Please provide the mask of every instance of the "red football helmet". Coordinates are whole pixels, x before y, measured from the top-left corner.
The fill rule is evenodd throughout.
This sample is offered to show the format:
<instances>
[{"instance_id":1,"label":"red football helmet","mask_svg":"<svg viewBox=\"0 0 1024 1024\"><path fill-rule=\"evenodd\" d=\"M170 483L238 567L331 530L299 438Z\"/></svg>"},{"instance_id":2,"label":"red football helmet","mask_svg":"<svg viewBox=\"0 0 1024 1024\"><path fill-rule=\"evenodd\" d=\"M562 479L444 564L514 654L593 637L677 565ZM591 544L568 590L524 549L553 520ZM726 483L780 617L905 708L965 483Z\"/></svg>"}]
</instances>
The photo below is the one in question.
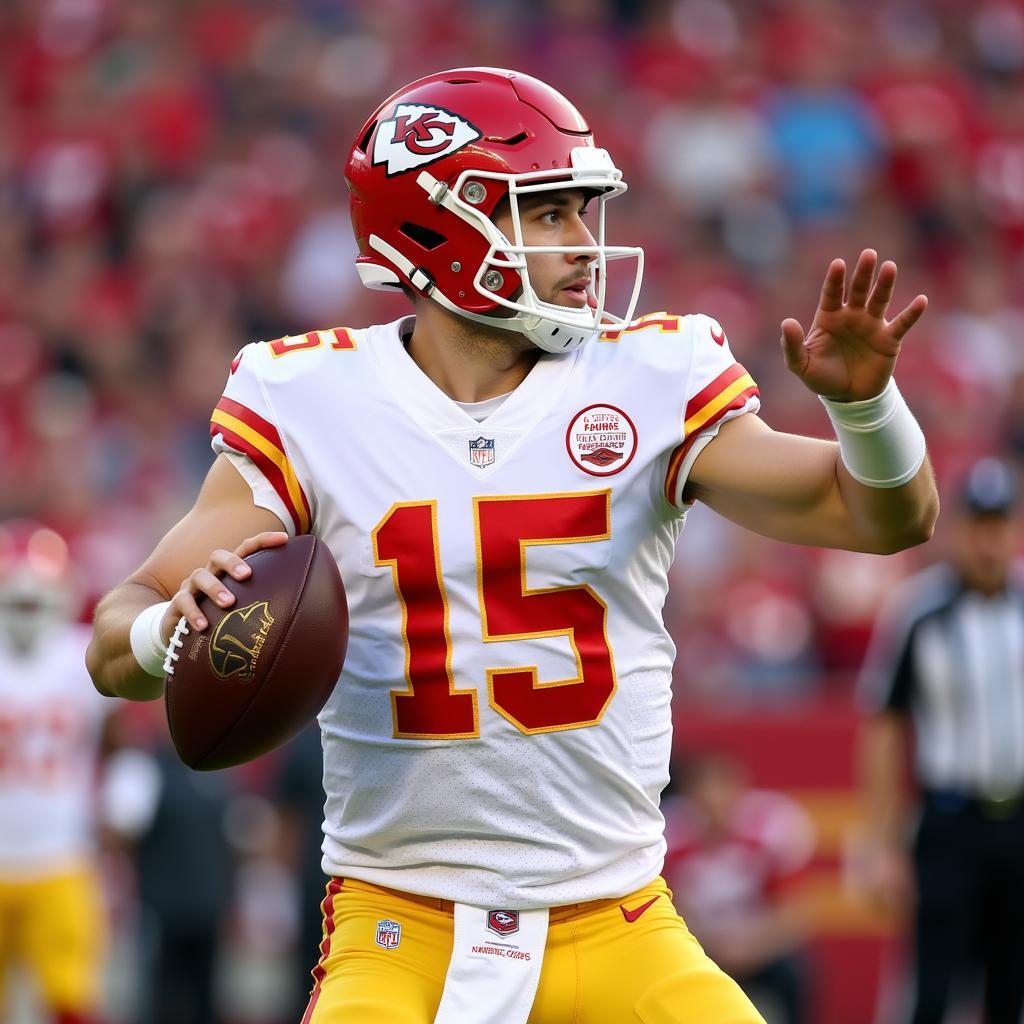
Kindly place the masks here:
<instances>
[{"instance_id":1,"label":"red football helmet","mask_svg":"<svg viewBox=\"0 0 1024 1024\"><path fill-rule=\"evenodd\" d=\"M576 348L604 326L630 323L644 272L642 248L605 245L605 202L628 187L606 151L595 147L590 129L576 108L555 90L531 76L494 68L462 68L427 76L396 92L377 109L360 131L348 161L346 176L351 192L352 217L360 252L356 266L365 287L390 290L404 283L453 312L476 321L520 332L545 351L562 352ZM517 203L520 195L570 188L592 191L598 203L596 246L525 246ZM540 300L531 286L525 255L536 252L593 254L591 303L581 310ZM628 308L621 317L605 312L607 261L635 256L637 267ZM508 239L492 221L499 203L508 197L515 237Z\"/></svg>"},{"instance_id":2,"label":"red football helmet","mask_svg":"<svg viewBox=\"0 0 1024 1024\"><path fill-rule=\"evenodd\" d=\"M60 535L39 523L28 520L12 520L0 523L0 638L6 639L18 652L30 649L54 626L73 619L78 609L79 597L66 542Z\"/></svg>"}]
</instances>

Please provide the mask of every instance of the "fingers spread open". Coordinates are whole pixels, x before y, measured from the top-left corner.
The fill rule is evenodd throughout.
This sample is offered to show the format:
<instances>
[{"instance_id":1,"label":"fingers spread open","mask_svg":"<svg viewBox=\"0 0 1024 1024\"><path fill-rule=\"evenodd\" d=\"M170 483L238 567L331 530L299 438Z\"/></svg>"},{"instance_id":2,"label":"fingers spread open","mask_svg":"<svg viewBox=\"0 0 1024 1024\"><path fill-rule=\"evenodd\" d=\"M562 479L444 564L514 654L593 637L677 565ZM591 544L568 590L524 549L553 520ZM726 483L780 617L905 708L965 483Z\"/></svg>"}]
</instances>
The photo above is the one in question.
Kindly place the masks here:
<instances>
[{"instance_id":1,"label":"fingers spread open","mask_svg":"<svg viewBox=\"0 0 1024 1024\"><path fill-rule=\"evenodd\" d=\"M853 308L864 308L871 285L877 260L877 253L871 249L865 249L860 255L851 279L848 303Z\"/></svg>"},{"instance_id":2,"label":"fingers spread open","mask_svg":"<svg viewBox=\"0 0 1024 1024\"><path fill-rule=\"evenodd\" d=\"M917 323L927 307L928 301L926 296L922 294L916 297L889 325L895 337L899 340Z\"/></svg>"},{"instance_id":3,"label":"fingers spread open","mask_svg":"<svg viewBox=\"0 0 1024 1024\"><path fill-rule=\"evenodd\" d=\"M837 259L830 264L824 280L819 301L819 307L822 311L829 312L837 311L842 307L845 284L845 264L843 260Z\"/></svg>"},{"instance_id":4,"label":"fingers spread open","mask_svg":"<svg viewBox=\"0 0 1024 1024\"><path fill-rule=\"evenodd\" d=\"M808 355L804 345L805 335L802 327L796 319L788 318L782 322L781 329L782 333L780 341L787 367L794 372L801 373L807 362Z\"/></svg>"},{"instance_id":5,"label":"fingers spread open","mask_svg":"<svg viewBox=\"0 0 1024 1024\"><path fill-rule=\"evenodd\" d=\"M887 260L881 264L876 282L867 303L867 312L873 316L883 318L891 300L897 275L896 263Z\"/></svg>"}]
</instances>

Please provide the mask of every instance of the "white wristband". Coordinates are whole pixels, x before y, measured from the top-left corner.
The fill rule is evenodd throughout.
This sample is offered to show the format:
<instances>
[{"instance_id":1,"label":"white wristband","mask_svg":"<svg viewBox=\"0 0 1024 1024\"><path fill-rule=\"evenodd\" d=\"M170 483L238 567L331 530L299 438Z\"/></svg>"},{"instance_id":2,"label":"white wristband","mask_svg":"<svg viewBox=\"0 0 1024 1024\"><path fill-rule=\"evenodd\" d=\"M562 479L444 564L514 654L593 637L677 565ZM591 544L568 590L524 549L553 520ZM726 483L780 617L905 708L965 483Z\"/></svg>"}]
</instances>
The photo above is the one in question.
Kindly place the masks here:
<instances>
[{"instance_id":1,"label":"white wristband","mask_svg":"<svg viewBox=\"0 0 1024 1024\"><path fill-rule=\"evenodd\" d=\"M142 669L148 674L160 678L164 676L164 663L167 651L160 635L160 623L171 602L166 601L145 608L135 617L130 630L130 644L132 652Z\"/></svg>"},{"instance_id":2,"label":"white wristband","mask_svg":"<svg viewBox=\"0 0 1024 1024\"><path fill-rule=\"evenodd\" d=\"M916 475L925 458L926 446L924 435L901 395L894 381L891 377L884 391L872 399L855 402L840 402L821 397L838 439L843 463L854 478L866 486L877 488L894 488L904 485Z\"/></svg>"}]
</instances>

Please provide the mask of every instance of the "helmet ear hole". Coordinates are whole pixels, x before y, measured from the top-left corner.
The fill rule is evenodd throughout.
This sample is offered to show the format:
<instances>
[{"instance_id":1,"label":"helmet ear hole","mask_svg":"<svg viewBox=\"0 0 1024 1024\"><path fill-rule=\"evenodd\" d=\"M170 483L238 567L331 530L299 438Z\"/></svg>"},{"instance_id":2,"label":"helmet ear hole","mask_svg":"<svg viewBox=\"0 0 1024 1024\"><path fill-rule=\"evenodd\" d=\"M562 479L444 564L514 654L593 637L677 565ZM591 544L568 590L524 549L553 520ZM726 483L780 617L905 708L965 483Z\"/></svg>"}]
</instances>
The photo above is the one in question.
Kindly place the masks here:
<instances>
[{"instance_id":1,"label":"helmet ear hole","mask_svg":"<svg viewBox=\"0 0 1024 1024\"><path fill-rule=\"evenodd\" d=\"M404 222L400 228L400 232L424 250L431 251L446 243L448 239L443 235L427 227L409 222Z\"/></svg>"}]
</instances>

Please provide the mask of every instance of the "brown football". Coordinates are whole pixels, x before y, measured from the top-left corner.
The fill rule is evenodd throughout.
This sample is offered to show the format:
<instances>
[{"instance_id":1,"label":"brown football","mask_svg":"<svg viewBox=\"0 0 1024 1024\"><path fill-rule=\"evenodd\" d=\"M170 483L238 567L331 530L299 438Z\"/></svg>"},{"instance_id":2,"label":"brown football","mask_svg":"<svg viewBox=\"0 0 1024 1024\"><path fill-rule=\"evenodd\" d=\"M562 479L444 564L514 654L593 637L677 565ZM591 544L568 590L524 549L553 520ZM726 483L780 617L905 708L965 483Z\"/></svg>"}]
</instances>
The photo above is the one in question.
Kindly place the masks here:
<instances>
[{"instance_id":1,"label":"brown football","mask_svg":"<svg viewBox=\"0 0 1024 1024\"><path fill-rule=\"evenodd\" d=\"M201 771L230 767L252 759L289 740L322 709L334 688L344 662L348 635L348 608L343 584L335 561L326 545L309 534L291 539L282 546L262 550L246 558L253 572L243 581L224 576L223 582L237 600L224 610L205 595L198 603L209 624L202 633L179 627L172 642L165 684L165 705L172 741L179 756L186 765Z\"/></svg>"}]
</instances>

